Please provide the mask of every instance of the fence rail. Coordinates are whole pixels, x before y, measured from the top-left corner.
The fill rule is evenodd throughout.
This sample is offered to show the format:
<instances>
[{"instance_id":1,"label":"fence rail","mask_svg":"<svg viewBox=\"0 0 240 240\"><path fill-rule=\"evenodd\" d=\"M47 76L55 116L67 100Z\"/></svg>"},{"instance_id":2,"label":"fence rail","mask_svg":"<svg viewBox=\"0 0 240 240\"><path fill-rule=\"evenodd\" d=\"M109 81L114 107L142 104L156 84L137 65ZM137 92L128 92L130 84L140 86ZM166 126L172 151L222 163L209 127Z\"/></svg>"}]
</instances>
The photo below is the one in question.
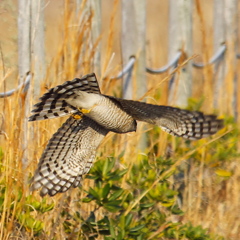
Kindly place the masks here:
<instances>
[{"instance_id":1,"label":"fence rail","mask_svg":"<svg viewBox=\"0 0 240 240\"><path fill-rule=\"evenodd\" d=\"M29 88L32 76L30 72L29 71L26 75L25 81L19 84L15 89L9 90L10 91L0 93L0 98L3 98L8 97L12 95L19 90L21 90L22 88L23 93L27 92Z\"/></svg>"},{"instance_id":2,"label":"fence rail","mask_svg":"<svg viewBox=\"0 0 240 240\"><path fill-rule=\"evenodd\" d=\"M149 67L146 67L146 72L152 74L161 74L168 71L171 68L175 69L178 65L179 60L182 56L182 52L178 51L175 55L172 60L170 60L168 64L158 69L154 69ZM192 62L192 66L196 68L203 68L209 65L211 65L215 64L224 59L224 56L227 50L227 48L225 44L221 46L220 46L217 52L210 58L209 62L205 63L198 63ZM10 90L6 92L1 92L0 94L0 98L8 97L12 95L16 92L21 89L23 89L23 91L27 91L29 87L31 76L30 72L28 72L26 78L24 82L19 84L15 89ZM133 70L134 64L136 60L135 56L130 56L129 60L125 66L123 67L122 71L120 71L116 77L112 77L109 79L119 79L123 78L124 75L129 74ZM240 54L236 54L236 58L240 58ZM128 79L128 84L130 80L131 79Z\"/></svg>"}]
</instances>

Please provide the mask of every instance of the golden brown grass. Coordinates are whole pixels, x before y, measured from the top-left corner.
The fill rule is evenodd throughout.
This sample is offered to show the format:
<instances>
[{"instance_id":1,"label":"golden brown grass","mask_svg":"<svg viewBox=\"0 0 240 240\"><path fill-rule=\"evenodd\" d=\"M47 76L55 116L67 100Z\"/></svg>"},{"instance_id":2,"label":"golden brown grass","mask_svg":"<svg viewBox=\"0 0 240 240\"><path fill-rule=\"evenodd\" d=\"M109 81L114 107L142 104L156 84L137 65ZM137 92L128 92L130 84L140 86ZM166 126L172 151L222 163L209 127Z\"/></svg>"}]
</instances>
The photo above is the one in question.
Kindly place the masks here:
<instances>
[{"instance_id":1,"label":"golden brown grass","mask_svg":"<svg viewBox=\"0 0 240 240\"><path fill-rule=\"evenodd\" d=\"M215 161L211 164L211 149L213 142L220 142L214 147L221 148L221 136L235 132L229 126L213 139L202 140L197 143L193 143L194 149L190 151L184 142L180 142L181 148L187 150L183 152L178 152L179 142L173 138L169 138L162 132L157 140L150 139L150 144L144 153L140 152L137 148L140 137L143 131L154 133L151 125L143 129L139 129L137 133L131 133L124 136L111 133L105 139L99 150L99 159L103 159L109 156L119 156L124 149L124 154L119 163L120 168L131 168L139 154L152 154L157 156L166 155L170 145L176 162L169 171L173 170L178 166L185 163L187 167L185 169L183 199L182 207L186 213L181 221L186 222L190 221L195 225L201 225L211 232L216 233L230 239L240 239L240 229L239 225L240 219L239 211L240 207L239 195L240 189L239 181L240 177L239 157L233 158L224 163ZM29 137L27 149L22 149L22 122L26 121L22 110L19 106L20 98L24 104L25 97L20 91L10 97L2 100L2 125L1 146L3 153L3 157L0 167L1 174L0 179L0 190L3 194L0 224L0 239L38 239L30 228L26 231L20 230L21 226L15 221L20 219L24 209L28 203L26 199L30 194L28 180L36 168L38 159L51 136L65 119L60 119L28 123ZM94 13L84 15L83 9L80 10L81 25L79 27L79 20L67 3L64 18L64 37L57 54L47 72L46 78L42 83L41 93L43 93L49 88L78 76L91 72L95 46L99 43L100 38L92 43L93 48L89 47L91 40L91 20ZM65 235L61 213L63 208L72 214L77 208L83 216L87 217L95 207L93 203L79 203L78 199L86 195L83 190L74 189L64 194L60 194L52 198L46 196L45 201L49 204L54 203L54 209L40 215L36 210L29 214L36 219L44 222L45 239L64 239ZM101 85L107 94L114 92L120 95L119 84L115 82L108 79L117 73L108 71L108 62L111 58L111 50L113 42L114 28L114 18L118 5L116 0L115 7L112 15L106 52L107 60L102 60L104 80ZM148 91L145 96L148 102L162 104L167 104L167 84L171 75L165 77L161 76L148 76ZM202 70L206 80L203 85L204 93L208 98L201 110L212 111L213 84L206 79L212 79L212 66ZM231 172L232 176L224 178L218 175L215 171L216 164L227 172ZM217 110L223 114L235 112L230 104ZM25 170L22 165L23 152L27 151L28 163ZM194 153L198 154L200 161L184 162ZM230 76L237 74L235 68L229 68L226 78L231 82ZM226 99L232 99L232 85L225 90ZM239 139L234 135L227 140L227 145L235 144ZM93 185L93 181L85 179L83 189L87 189ZM42 201L38 193L32 193L37 202ZM32 96L30 96L30 105L24 106L30 108L33 102ZM153 148L157 144L159 152L153 152ZM198 5L198 15L202 17L201 10ZM156 179L156 183L169 172ZM105 213L98 211L99 218ZM122 186L126 185L125 178L123 178ZM139 203L141 198L137 198L134 203ZM156 87L155 81L161 79ZM134 204L129 207L128 212L133 208ZM238 119L240 119L240 111L238 111ZM199 91L194 88L194 92Z\"/></svg>"}]
</instances>

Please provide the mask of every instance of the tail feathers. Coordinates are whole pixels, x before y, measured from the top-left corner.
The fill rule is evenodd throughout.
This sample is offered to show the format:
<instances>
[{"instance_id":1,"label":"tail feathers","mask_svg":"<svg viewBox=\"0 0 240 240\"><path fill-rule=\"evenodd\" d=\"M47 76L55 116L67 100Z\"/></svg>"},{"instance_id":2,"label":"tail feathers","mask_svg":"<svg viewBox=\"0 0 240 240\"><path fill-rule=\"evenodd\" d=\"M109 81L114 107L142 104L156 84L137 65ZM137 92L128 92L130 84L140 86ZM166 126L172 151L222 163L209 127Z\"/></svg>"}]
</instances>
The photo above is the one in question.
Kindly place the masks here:
<instances>
[{"instance_id":1,"label":"tail feathers","mask_svg":"<svg viewBox=\"0 0 240 240\"><path fill-rule=\"evenodd\" d=\"M76 108L68 104L65 100L69 98L70 96L74 95L76 90L85 91L91 93L100 93L100 91L96 77L94 73L85 76L81 78L76 78L71 81L68 81L61 85L55 86L57 87L52 88L40 98L40 102L34 105L34 109L32 111L33 115L29 117L29 121L48 119L53 118L60 117L74 113L78 111Z\"/></svg>"},{"instance_id":2,"label":"tail feathers","mask_svg":"<svg viewBox=\"0 0 240 240\"><path fill-rule=\"evenodd\" d=\"M68 107L73 108L73 109L75 108L66 103L67 102L63 99L56 99L50 98L52 99L49 99L45 102L41 102L34 105L35 108L31 111L34 113L37 113L43 111L52 110L56 109L63 110Z\"/></svg>"},{"instance_id":3,"label":"tail feathers","mask_svg":"<svg viewBox=\"0 0 240 240\"><path fill-rule=\"evenodd\" d=\"M78 112L78 110L76 109L71 108L71 107L72 106L58 109L47 109L43 111L38 112L31 116L30 116L28 120L31 121L41 120L50 119L54 118L61 117Z\"/></svg>"},{"instance_id":4,"label":"tail feathers","mask_svg":"<svg viewBox=\"0 0 240 240\"><path fill-rule=\"evenodd\" d=\"M61 85L55 86L57 87L52 88L40 98L41 102L45 102L44 103L48 100L52 98L52 100L58 99L64 97L64 98L68 98L75 93L73 92L77 90L84 91L90 93L95 93L99 94L101 92L100 91L96 77L94 73L92 73L80 78L76 78L71 81L67 81Z\"/></svg>"},{"instance_id":5,"label":"tail feathers","mask_svg":"<svg viewBox=\"0 0 240 240\"><path fill-rule=\"evenodd\" d=\"M58 97L51 97L49 98L45 101L40 102L34 105L35 108L32 111L33 115L29 117L29 121L34 121L39 120L50 119L60 117L74 113L78 111L76 108L66 103L66 102L63 98L56 96Z\"/></svg>"}]
</instances>

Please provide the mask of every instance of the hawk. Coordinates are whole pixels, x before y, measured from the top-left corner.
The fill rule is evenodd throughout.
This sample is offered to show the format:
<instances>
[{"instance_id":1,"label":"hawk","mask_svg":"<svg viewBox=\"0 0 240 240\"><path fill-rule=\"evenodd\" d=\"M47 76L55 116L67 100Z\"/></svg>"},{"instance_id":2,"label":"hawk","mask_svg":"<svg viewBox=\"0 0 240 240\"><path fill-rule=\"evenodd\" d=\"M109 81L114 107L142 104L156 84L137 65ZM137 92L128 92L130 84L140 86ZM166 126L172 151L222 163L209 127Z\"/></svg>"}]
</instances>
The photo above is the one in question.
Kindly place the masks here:
<instances>
[{"instance_id":1,"label":"hawk","mask_svg":"<svg viewBox=\"0 0 240 240\"><path fill-rule=\"evenodd\" d=\"M40 98L41 101L34 106L33 114L28 121L32 121L48 119L70 115L66 121L51 138L39 161L37 169L31 181L31 191L41 189L40 196L48 195L53 196L58 193L67 191L70 187L79 187L83 175L88 173L94 161L97 149L99 145L108 132L123 133L131 132L137 130L137 121L141 121L160 126L165 131L175 136L193 140L204 138L213 134L223 127L223 120L219 119L214 115L205 115L201 112L184 110L168 106L155 105L137 101L123 99L101 94L95 74L91 73L81 78L76 78L72 81L68 81L51 89Z\"/></svg>"}]
</instances>

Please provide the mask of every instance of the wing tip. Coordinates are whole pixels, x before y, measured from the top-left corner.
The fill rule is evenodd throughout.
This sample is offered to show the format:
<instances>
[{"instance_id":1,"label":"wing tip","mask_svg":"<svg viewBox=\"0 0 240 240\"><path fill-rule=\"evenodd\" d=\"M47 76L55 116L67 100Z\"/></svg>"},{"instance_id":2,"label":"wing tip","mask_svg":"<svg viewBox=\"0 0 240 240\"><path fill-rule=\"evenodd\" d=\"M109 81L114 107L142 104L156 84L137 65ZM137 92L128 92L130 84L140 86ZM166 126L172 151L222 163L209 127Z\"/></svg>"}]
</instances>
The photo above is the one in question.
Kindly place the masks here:
<instances>
[{"instance_id":1,"label":"wing tip","mask_svg":"<svg viewBox=\"0 0 240 240\"><path fill-rule=\"evenodd\" d=\"M70 182L71 181L66 181L64 185L54 184L50 181L45 181L47 180L43 177L40 177L40 176L38 173L34 175L30 181L30 190L31 192L39 190L41 191L39 193L41 197L48 195L51 197L52 197L59 193L63 193L70 189L71 188L75 188L80 186L81 185L82 175L77 176L74 181Z\"/></svg>"}]
</instances>

